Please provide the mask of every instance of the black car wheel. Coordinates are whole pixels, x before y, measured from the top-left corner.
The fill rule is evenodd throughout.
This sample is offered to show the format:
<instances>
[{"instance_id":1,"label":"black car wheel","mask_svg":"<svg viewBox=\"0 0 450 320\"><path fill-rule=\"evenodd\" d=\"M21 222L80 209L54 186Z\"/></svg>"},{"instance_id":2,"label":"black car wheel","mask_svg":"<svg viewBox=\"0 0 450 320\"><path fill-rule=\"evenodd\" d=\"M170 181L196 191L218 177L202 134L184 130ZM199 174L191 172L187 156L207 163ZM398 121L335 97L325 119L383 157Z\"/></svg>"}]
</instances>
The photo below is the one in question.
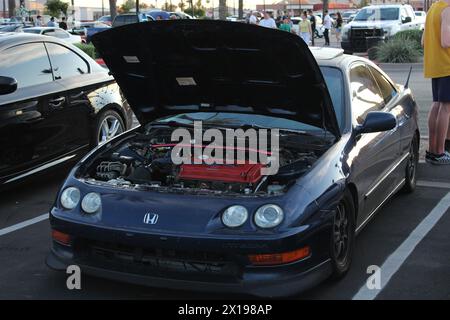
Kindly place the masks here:
<instances>
[{"instance_id":1,"label":"black car wheel","mask_svg":"<svg viewBox=\"0 0 450 320\"><path fill-rule=\"evenodd\" d=\"M416 186L417 178L417 170L419 154L419 143L418 138L416 135L411 143L409 155L408 160L406 167L405 178L405 184L403 188L403 191L410 193L414 191Z\"/></svg>"},{"instance_id":2,"label":"black car wheel","mask_svg":"<svg viewBox=\"0 0 450 320\"><path fill-rule=\"evenodd\" d=\"M125 131L125 126L122 118L116 111L110 110L101 113L98 117L94 134L94 141L95 145L106 142L115 136Z\"/></svg>"},{"instance_id":3,"label":"black car wheel","mask_svg":"<svg viewBox=\"0 0 450 320\"><path fill-rule=\"evenodd\" d=\"M330 254L333 267L333 273L332 278L338 279L344 276L349 269L351 264L354 247L355 229L355 208L352 195L349 191L346 191L343 197L336 208L333 223L333 232L332 234Z\"/></svg>"}]
</instances>

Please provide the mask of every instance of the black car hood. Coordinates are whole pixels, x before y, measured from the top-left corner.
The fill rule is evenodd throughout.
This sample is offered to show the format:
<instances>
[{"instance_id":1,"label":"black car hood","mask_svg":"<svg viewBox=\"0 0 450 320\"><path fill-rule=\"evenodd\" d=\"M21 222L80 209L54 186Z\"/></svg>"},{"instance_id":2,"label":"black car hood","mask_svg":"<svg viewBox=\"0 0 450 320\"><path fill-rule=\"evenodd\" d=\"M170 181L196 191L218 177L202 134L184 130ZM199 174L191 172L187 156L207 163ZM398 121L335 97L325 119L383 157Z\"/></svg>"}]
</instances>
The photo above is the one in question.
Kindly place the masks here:
<instances>
[{"instance_id":1,"label":"black car hood","mask_svg":"<svg viewBox=\"0 0 450 320\"><path fill-rule=\"evenodd\" d=\"M93 36L92 41L118 83L140 123L144 124L161 117L187 112L226 112L267 115L295 120L328 130L338 137L340 133L333 107L323 76L310 50L300 37L289 33L241 23L220 21L172 20L132 24L104 31Z\"/></svg>"}]
</instances>

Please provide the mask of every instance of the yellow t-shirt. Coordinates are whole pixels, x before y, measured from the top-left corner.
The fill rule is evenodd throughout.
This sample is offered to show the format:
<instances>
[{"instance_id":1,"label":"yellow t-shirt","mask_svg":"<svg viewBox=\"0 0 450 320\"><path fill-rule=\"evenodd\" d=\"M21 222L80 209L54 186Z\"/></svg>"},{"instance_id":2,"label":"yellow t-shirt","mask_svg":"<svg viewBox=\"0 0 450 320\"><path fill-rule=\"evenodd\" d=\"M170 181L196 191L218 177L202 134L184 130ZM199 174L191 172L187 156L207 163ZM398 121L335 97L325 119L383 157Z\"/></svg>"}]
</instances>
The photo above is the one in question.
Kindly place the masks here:
<instances>
[{"instance_id":1,"label":"yellow t-shirt","mask_svg":"<svg viewBox=\"0 0 450 320\"><path fill-rule=\"evenodd\" d=\"M450 76L450 48L443 48L441 45L441 17L443 10L449 5L443 1L438 1L432 5L427 14L425 27L424 44L424 76L427 78L437 78Z\"/></svg>"},{"instance_id":2,"label":"yellow t-shirt","mask_svg":"<svg viewBox=\"0 0 450 320\"><path fill-rule=\"evenodd\" d=\"M309 31L309 29L310 21L307 19L303 20L298 24L300 25L299 28L301 33L308 33Z\"/></svg>"}]
</instances>

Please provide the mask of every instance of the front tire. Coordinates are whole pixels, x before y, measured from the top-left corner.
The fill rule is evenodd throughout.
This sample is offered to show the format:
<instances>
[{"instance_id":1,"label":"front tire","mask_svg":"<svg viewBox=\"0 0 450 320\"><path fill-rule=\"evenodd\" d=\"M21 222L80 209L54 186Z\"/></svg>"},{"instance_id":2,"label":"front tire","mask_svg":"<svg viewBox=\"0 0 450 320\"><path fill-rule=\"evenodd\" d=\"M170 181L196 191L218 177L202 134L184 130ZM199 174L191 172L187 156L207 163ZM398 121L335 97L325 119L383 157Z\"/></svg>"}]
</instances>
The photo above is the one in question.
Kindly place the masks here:
<instances>
[{"instance_id":1,"label":"front tire","mask_svg":"<svg viewBox=\"0 0 450 320\"><path fill-rule=\"evenodd\" d=\"M410 153L406 167L405 172L405 184L402 190L407 193L411 193L415 191L417 180L417 171L419 155L419 140L416 134L410 146Z\"/></svg>"},{"instance_id":2,"label":"front tire","mask_svg":"<svg viewBox=\"0 0 450 320\"><path fill-rule=\"evenodd\" d=\"M353 255L355 238L355 207L351 193L347 190L346 190L335 211L333 222L333 229L331 239L330 255L333 269L332 279L341 279L348 271L351 264Z\"/></svg>"}]
</instances>

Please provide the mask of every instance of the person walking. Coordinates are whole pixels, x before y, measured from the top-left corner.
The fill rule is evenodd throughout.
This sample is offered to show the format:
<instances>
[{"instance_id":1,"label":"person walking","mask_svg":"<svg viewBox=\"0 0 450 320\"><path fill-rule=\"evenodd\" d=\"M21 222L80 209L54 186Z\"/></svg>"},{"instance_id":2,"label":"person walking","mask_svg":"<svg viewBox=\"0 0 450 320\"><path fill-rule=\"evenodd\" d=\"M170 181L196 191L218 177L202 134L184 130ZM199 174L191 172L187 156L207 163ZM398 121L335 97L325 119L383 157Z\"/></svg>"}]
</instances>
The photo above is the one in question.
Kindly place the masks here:
<instances>
[{"instance_id":1,"label":"person walking","mask_svg":"<svg viewBox=\"0 0 450 320\"><path fill-rule=\"evenodd\" d=\"M291 23L290 25L288 17L284 16L282 22L280 24L279 29L283 31L290 32L291 32Z\"/></svg>"},{"instance_id":2,"label":"person walking","mask_svg":"<svg viewBox=\"0 0 450 320\"><path fill-rule=\"evenodd\" d=\"M52 16L50 20L47 24L47 27L57 27L57 25L55 21L55 18L53 17Z\"/></svg>"},{"instance_id":3,"label":"person walking","mask_svg":"<svg viewBox=\"0 0 450 320\"><path fill-rule=\"evenodd\" d=\"M312 32L311 27L311 23L309 19L308 21L307 13L305 10L302 14L301 18L302 18L301 22L299 24L299 29L300 37L304 40L307 45L309 45L310 40Z\"/></svg>"},{"instance_id":4,"label":"person walking","mask_svg":"<svg viewBox=\"0 0 450 320\"><path fill-rule=\"evenodd\" d=\"M311 42L312 46L314 46L314 42L316 29L316 18L313 13L312 9L308 9L309 18L311 27Z\"/></svg>"},{"instance_id":5,"label":"person walking","mask_svg":"<svg viewBox=\"0 0 450 320\"><path fill-rule=\"evenodd\" d=\"M432 79L432 85L433 101L429 115L428 121L429 131L429 148L426 154L425 160L429 163L437 165L450 165L450 153L445 150L445 141L449 136L448 132L449 128L450 110L450 8L450 0L439 0L432 5L427 14L424 33L423 34L422 41L424 48L424 77Z\"/></svg>"},{"instance_id":6,"label":"person walking","mask_svg":"<svg viewBox=\"0 0 450 320\"><path fill-rule=\"evenodd\" d=\"M249 24L256 25L258 24L258 20L256 16L257 13L256 12L252 12L250 15L249 20Z\"/></svg>"},{"instance_id":7,"label":"person walking","mask_svg":"<svg viewBox=\"0 0 450 320\"><path fill-rule=\"evenodd\" d=\"M336 17L335 33L336 39L338 44L340 44L341 40L341 34L343 21L342 16L340 12L337 12Z\"/></svg>"},{"instance_id":8,"label":"person walking","mask_svg":"<svg viewBox=\"0 0 450 320\"><path fill-rule=\"evenodd\" d=\"M43 23L42 20L42 16L38 15L36 18L35 23L34 21L34 26L37 27L42 27Z\"/></svg>"},{"instance_id":9,"label":"person walking","mask_svg":"<svg viewBox=\"0 0 450 320\"><path fill-rule=\"evenodd\" d=\"M64 17L62 17L62 21L59 23L59 27L64 30L67 30L68 28L66 21L66 18Z\"/></svg>"},{"instance_id":10,"label":"person walking","mask_svg":"<svg viewBox=\"0 0 450 320\"><path fill-rule=\"evenodd\" d=\"M269 28L277 29L276 23L274 19L272 18L268 12L264 12L264 16L263 19L260 20L259 25L260 26L264 27Z\"/></svg>"},{"instance_id":11,"label":"person walking","mask_svg":"<svg viewBox=\"0 0 450 320\"><path fill-rule=\"evenodd\" d=\"M325 46L330 46L330 44L329 33L332 28L333 20L330 16L327 9L326 11L325 9L324 14L325 14L323 22L324 30Z\"/></svg>"}]
</instances>

